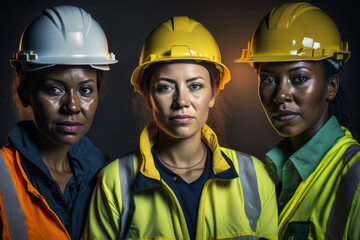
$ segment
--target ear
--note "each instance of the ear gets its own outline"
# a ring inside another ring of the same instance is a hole
[[[216,97],[214,96],[216,95],[213,95],[209,103],[209,108],[212,108],[214,106]]]
[[[339,87],[339,78],[338,74],[335,74],[328,80],[327,93],[326,99],[329,101],[333,100],[335,97],[338,91]]]

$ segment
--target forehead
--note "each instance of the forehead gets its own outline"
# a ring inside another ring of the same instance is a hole
[[[322,64],[318,61],[295,61],[293,62],[262,62],[258,63],[256,68],[258,73],[264,72],[266,71],[278,73],[288,73],[294,70],[300,69],[304,68],[309,70],[316,74],[323,74]]]
[[[39,81],[47,79],[56,79],[66,81],[78,81],[91,79],[95,81],[97,77],[96,70],[89,66],[55,66],[53,67],[47,68],[27,73],[29,78],[34,81]]]
[[[155,76],[156,78],[161,77],[165,77],[179,79],[185,78],[201,77],[205,79],[207,79],[210,77],[207,68],[199,64],[193,63],[168,63],[170,64],[166,64],[158,66],[153,73],[152,76]]]

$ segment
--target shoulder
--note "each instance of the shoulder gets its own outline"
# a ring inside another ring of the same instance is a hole
[[[257,158],[256,157],[246,153],[231,149],[227,148],[221,147],[222,152],[228,156],[233,162],[236,166],[237,171],[238,169],[238,165],[241,164],[245,164],[250,166],[248,167],[254,167],[257,174],[264,174],[270,177],[269,172],[265,164]]]
[[[241,174],[242,172],[247,174],[251,172],[252,169],[255,173],[257,183],[260,195],[271,195],[274,189],[274,183],[271,177],[270,173],[270,169],[264,163],[254,156],[249,154],[238,151],[232,149],[224,148],[220,149],[232,160],[237,171]]]
[[[102,180],[101,181],[102,185],[110,186],[114,186],[116,183],[120,184],[120,175],[123,174],[130,173],[134,173],[137,169],[139,158],[139,153],[138,151],[134,151],[126,154],[112,161],[105,167],[100,171],[98,178]]]

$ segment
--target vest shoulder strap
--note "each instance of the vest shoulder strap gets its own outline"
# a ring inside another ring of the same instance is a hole
[[[134,211],[134,204],[131,192],[131,190],[134,180],[134,153],[130,153],[118,159],[119,163],[119,172],[121,189],[122,205],[122,209],[123,209],[121,217],[121,222],[120,235],[119,239],[124,239],[128,234],[128,230],[130,226],[132,218]]]
[[[7,165],[3,156],[0,151],[0,193],[2,198],[8,224],[10,235],[12,240],[28,239],[27,230],[25,220],[25,215],[21,206],[19,200],[15,187],[15,186],[10,173]]]
[[[252,231],[256,232],[256,226],[261,210],[261,202],[259,193],[255,167],[252,157],[250,155],[236,151],[236,155],[238,163],[239,169],[239,174],[241,185],[243,192],[245,213],[249,221],[250,225]]]
[[[359,186],[360,180],[360,157],[355,160],[355,161],[345,174],[340,183],[331,211],[327,225],[325,237],[326,240],[339,239],[343,239],[349,214],[355,193],[360,190]],[[354,144],[347,148],[346,153],[346,164],[360,151],[360,145]]]

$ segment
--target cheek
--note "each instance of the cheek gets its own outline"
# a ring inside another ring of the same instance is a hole
[[[151,96],[150,101],[151,108],[152,108],[154,112],[164,115],[166,111],[166,110],[171,108],[172,100],[173,99],[169,96],[160,96],[154,95],[156,96]]]
[[[83,110],[86,111],[90,116],[90,114],[93,115],[95,114],[98,104],[98,98],[93,98],[89,100],[81,100],[81,105]]]
[[[36,115],[45,116],[51,116],[56,112],[57,112],[61,105],[60,101],[59,99],[55,99],[47,98],[40,96],[33,98],[31,102],[31,107],[33,111],[35,119],[38,116]]]
[[[272,102],[272,97],[274,93],[274,89],[268,87],[268,88],[259,87],[258,94],[262,105],[265,107],[269,106],[273,101]]]

